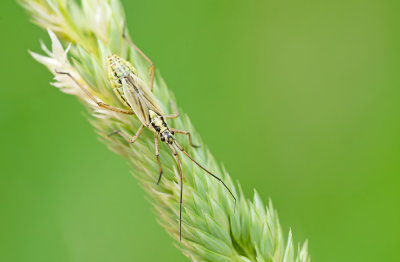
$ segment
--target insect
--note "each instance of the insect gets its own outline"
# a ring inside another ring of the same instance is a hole
[[[131,139],[126,134],[119,130],[114,131],[110,135],[118,134],[129,143],[133,144],[139,137],[146,127],[154,133],[155,154],[159,169],[158,185],[161,180],[163,172],[159,156],[159,139],[168,145],[176,161],[180,177],[180,208],[179,227],[180,241],[182,237],[182,219],[183,185],[183,176],[181,164],[178,156],[176,148],[182,152],[193,162],[207,173],[219,181],[227,189],[234,200],[236,206],[236,199],[230,189],[222,180],[193,159],[175,139],[175,134],[183,134],[188,136],[189,142],[192,147],[199,147],[193,144],[190,132],[169,127],[166,120],[180,117],[174,105],[174,114],[166,115],[157,103],[153,94],[154,72],[154,66],[152,62],[125,34],[125,30],[123,30],[123,36],[131,46],[133,46],[137,51],[150,65],[149,76],[150,74],[150,81],[149,86],[139,76],[135,68],[129,62],[114,54],[109,56],[107,60],[107,65],[108,77],[116,95],[128,109],[124,109],[111,106],[100,101],[94,96],[68,72],[60,72],[56,71],[56,73],[69,76],[92,101],[102,108],[123,114],[136,115],[142,124]]]

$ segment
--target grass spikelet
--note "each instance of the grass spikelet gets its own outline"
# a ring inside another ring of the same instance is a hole
[[[239,261],[243,262],[260,261],[310,262],[306,243],[296,251],[293,244],[291,230],[285,242],[277,215],[271,202],[265,207],[256,191],[252,202],[248,200],[232,181],[229,175],[214,159],[195,130],[187,115],[180,110],[181,118],[169,121],[171,127],[191,131],[195,142],[203,146],[198,149],[191,149],[185,137],[177,138],[180,142],[195,159],[220,176],[238,199],[235,213],[232,198],[224,187],[180,153],[185,180],[184,181],[182,242],[179,241],[179,174],[174,160],[167,146],[160,146],[160,156],[164,171],[164,178],[157,186],[158,168],[154,153],[153,135],[149,130],[145,130],[139,140],[131,145],[118,136],[107,137],[108,133],[118,129],[132,136],[140,126],[140,122],[136,117],[124,115],[101,109],[87,97],[68,76],[55,74],[55,70],[69,72],[98,99],[112,106],[124,107],[114,94],[108,81],[105,66],[108,55],[116,54],[130,61],[144,79],[148,81],[148,63],[121,37],[125,16],[122,6],[118,0],[87,0],[80,4],[67,0],[20,0],[21,4],[29,13],[34,23],[48,30],[52,45],[50,51],[42,44],[44,55],[31,52],[34,59],[43,64],[55,75],[53,85],[68,94],[76,96],[90,113],[90,121],[98,134],[110,149],[126,158],[132,168],[132,172],[150,197],[159,222],[176,242],[176,246],[192,261]],[[155,77],[154,93],[164,112],[172,113],[169,101],[176,101],[157,70]]]

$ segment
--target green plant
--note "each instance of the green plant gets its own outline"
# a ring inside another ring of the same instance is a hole
[[[159,186],[155,184],[158,174],[158,167],[154,156],[153,135],[147,129],[133,146],[118,136],[108,137],[108,134],[117,129],[122,130],[129,134],[134,134],[141,124],[137,118],[101,109],[89,99],[68,76],[55,74],[55,70],[69,72],[95,96],[105,103],[119,107],[123,106],[114,94],[106,77],[105,65],[108,55],[114,53],[126,58],[134,65],[142,77],[148,77],[148,64],[142,58],[122,37],[122,29],[125,18],[122,6],[118,0],[86,0],[80,5],[72,0],[20,0],[21,4],[29,11],[35,23],[48,30],[52,43],[52,51],[41,45],[47,56],[31,53],[36,60],[48,67],[55,76],[55,80],[52,84],[64,92],[78,97],[91,114],[90,120],[103,141],[114,151],[128,159],[134,174],[151,198],[160,223],[172,237],[177,240],[176,244],[185,255],[194,261],[310,261],[307,250],[307,242],[295,253],[291,231],[286,244],[282,232],[277,215],[271,203],[266,208],[255,191],[253,202],[246,199],[241,191],[237,191],[226,170],[220,167],[201,141],[194,129],[187,115],[181,113],[181,117],[170,121],[170,125],[176,128],[191,131],[196,142],[202,145],[201,149],[192,150],[185,139],[181,140],[183,145],[191,154],[208,168],[220,175],[239,199],[234,213],[234,204],[229,194],[218,181],[206,175],[203,171],[181,154],[184,176],[183,240],[179,243],[179,175],[173,158],[166,147],[160,147],[160,155],[164,170],[164,178]],[[155,79],[154,93],[165,112],[172,112],[168,102],[175,100],[157,71]],[[72,43],[65,51],[59,40],[65,43]]]

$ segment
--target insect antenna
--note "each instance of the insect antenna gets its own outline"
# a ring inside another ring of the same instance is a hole
[[[174,140],[175,145],[179,148],[180,152],[181,151],[193,162],[207,173],[216,179],[223,184],[223,186],[227,189],[234,200],[234,211],[235,213],[236,205],[236,198],[232,192],[229,188],[223,181],[223,180],[209,171],[192,158],[176,140]]]
[[[182,170],[178,155],[175,149],[172,145],[168,144],[174,156],[177,163],[180,177],[180,208],[179,221],[179,225],[180,229],[179,232],[180,240],[181,242],[182,236],[182,211],[183,193],[183,177]]]

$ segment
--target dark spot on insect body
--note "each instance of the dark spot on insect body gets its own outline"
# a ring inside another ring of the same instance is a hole
[[[172,135],[176,134],[173,132],[175,131],[170,130],[172,131],[170,131]]]
[[[162,140],[160,141],[165,142],[165,138],[162,134],[161,139]]]
[[[160,132],[161,128],[158,126],[154,126],[156,125],[153,126],[156,131],[159,132]]]
[[[163,120],[163,126],[166,127],[167,127],[167,125]]]

